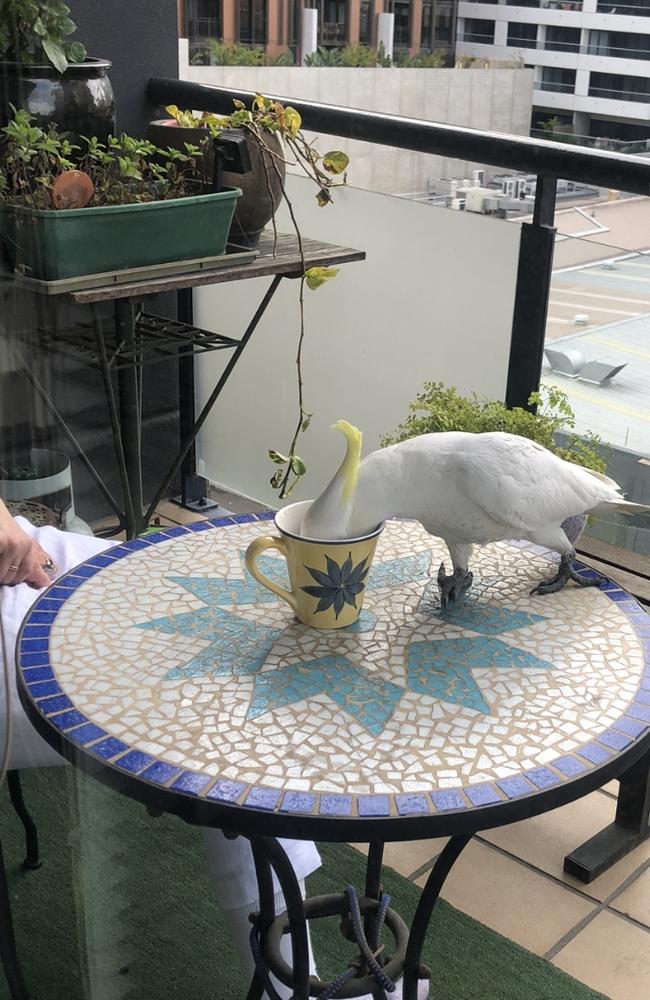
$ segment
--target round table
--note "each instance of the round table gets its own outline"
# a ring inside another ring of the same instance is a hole
[[[441,611],[435,573],[447,550],[413,521],[389,521],[381,535],[358,623],[342,630],[318,631],[297,623],[288,607],[254,582],[244,569],[243,554],[254,537],[273,532],[272,514],[242,516],[165,529],[110,549],[66,574],[38,599],[22,626],[17,657],[21,700],[34,725],[53,747],[86,771],[153,809],[177,814],[188,821],[250,837],[262,896],[256,931],[260,965],[248,997],[261,996],[267,961],[279,977],[292,976],[296,1000],[309,997],[305,919],[348,908],[344,896],[302,903],[297,882],[276,837],[370,842],[367,879],[361,909],[368,935],[381,898],[380,873],[383,842],[445,836],[451,838],[431,872],[407,939],[393,910],[386,920],[400,940],[385,973],[404,973],[404,999],[415,999],[421,948],[431,911],[453,862],[474,833],[546,811],[588,793],[629,768],[650,749],[650,644],[647,615],[635,600],[610,581],[584,589],[572,585],[546,598],[529,596],[533,585],[553,573],[550,553],[524,542],[502,542],[479,549],[473,560],[474,584],[462,603]],[[339,996],[385,995],[368,971],[369,960]],[[274,914],[270,867],[279,875],[290,913],[285,923]],[[286,586],[284,560],[269,554],[259,561],[266,574]],[[294,971],[281,966],[277,947],[280,934],[292,933]]]

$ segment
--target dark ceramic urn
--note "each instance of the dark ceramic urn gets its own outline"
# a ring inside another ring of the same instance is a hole
[[[263,153],[252,137],[246,136],[252,168],[250,172],[243,174],[224,171],[221,177],[222,186],[241,188],[242,196],[238,201],[230,232],[229,243],[245,247],[256,247],[263,230],[273,216],[281,201],[285,177],[285,166],[282,145],[279,137],[271,133],[264,133],[264,141],[271,153]],[[207,134],[205,129],[181,127],[172,119],[152,122],[147,126],[147,138],[157,146],[164,148],[170,147],[183,150],[186,143],[198,146],[204,142]],[[206,175],[212,177],[213,161],[210,147],[206,147]]]
[[[106,60],[89,58],[82,63],[71,64],[62,75],[51,65],[27,65],[19,63],[0,62],[0,125],[4,125],[12,116],[11,106],[29,111],[39,126],[54,125],[73,142],[77,143],[81,136],[96,136],[102,141],[115,132],[115,100],[108,73],[112,63]]]

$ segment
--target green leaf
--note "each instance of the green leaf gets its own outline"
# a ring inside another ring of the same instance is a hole
[[[45,37],[42,42],[43,48],[49,60],[60,73],[64,73],[68,66],[68,62],[62,48]]]
[[[297,477],[303,476],[306,472],[306,467],[304,463],[300,457],[295,454],[291,459],[290,465],[293,472]]]
[[[339,272],[339,268],[317,266],[306,270],[305,275],[307,285],[310,290],[314,290],[318,288],[326,282],[336,277]]]
[[[85,62],[87,52],[85,46],[79,42],[71,42],[66,45],[65,53],[69,62],[76,64]]]
[[[289,461],[289,457],[285,456],[278,452],[272,449],[269,449],[268,454],[271,461],[277,464],[285,464]]]
[[[313,414],[307,414],[301,425],[301,432],[305,432],[309,428],[311,420]]]
[[[331,151],[324,154],[322,160],[323,167],[329,174],[338,175],[344,172],[349,164],[349,158],[343,151]]]

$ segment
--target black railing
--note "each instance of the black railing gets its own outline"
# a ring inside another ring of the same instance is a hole
[[[554,218],[557,179],[563,179],[650,196],[650,161],[639,157],[513,135],[489,132],[385,114],[291,99],[278,95],[266,95],[291,104],[301,115],[306,129],[339,137],[494,166],[537,176],[533,221],[522,224],[505,400],[508,406],[528,407],[528,398],[540,386],[555,237]],[[156,105],[176,104],[185,107],[222,114],[231,112],[234,98],[249,105],[256,95],[250,91],[235,91],[225,88],[169,79],[151,79],[147,91],[148,98]]]
[[[346,138],[510,169],[516,171],[576,181],[605,188],[611,188],[641,195],[650,195],[650,161],[643,158],[503,133],[498,133],[306,101],[299,101],[279,95],[269,95],[289,103],[300,112],[306,129]],[[255,95],[253,91],[241,91],[171,79],[150,79],[147,92],[150,101],[162,107],[168,104],[225,114],[232,112],[234,98],[250,104]]]

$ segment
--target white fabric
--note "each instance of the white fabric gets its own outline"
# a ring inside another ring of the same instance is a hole
[[[17,635],[24,616],[41,593],[23,583],[14,587],[0,586],[0,617],[2,632],[4,662],[9,670],[11,691],[12,741],[9,769],[48,766],[60,764],[64,761],[37,733],[24,713],[17,694],[14,660]],[[69,570],[98,552],[110,547],[111,543],[89,536],[64,532],[52,527],[35,527],[23,518],[17,517],[17,523],[30,537],[35,538],[54,561],[59,575]],[[0,712],[0,746],[4,744],[5,729],[4,686],[2,684]]]
[[[14,587],[0,586],[0,618],[2,630],[4,666],[8,669],[11,689],[12,743],[9,764],[10,769],[59,765],[66,762],[37,733],[24,713],[17,693],[14,658],[17,634],[25,614],[41,592],[22,584]],[[204,844],[208,865],[219,904],[224,911],[252,904],[257,898],[257,888],[249,843],[242,838],[227,840],[219,830],[204,830]],[[97,553],[110,547],[112,543],[89,536],[60,531],[51,527],[35,527],[22,518],[16,518],[20,527],[40,544],[53,559],[60,575]],[[320,858],[313,843],[284,840],[283,845],[300,880],[320,866]],[[4,699],[4,685],[0,683],[0,746],[3,745],[6,721]]]

